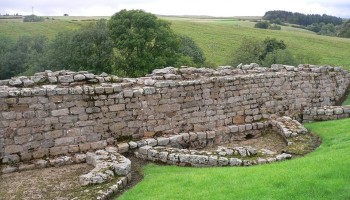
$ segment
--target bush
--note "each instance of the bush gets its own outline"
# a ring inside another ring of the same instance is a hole
[[[282,64],[295,65],[296,63],[295,59],[291,53],[286,49],[287,47],[283,40],[279,40],[272,38],[267,37],[264,41],[260,41],[255,39],[249,38],[244,38],[241,44],[235,52],[234,52],[232,61],[229,63],[233,66],[236,66],[241,63],[246,64],[252,63],[256,63],[263,66],[270,66],[275,63]]]
[[[268,23],[270,22],[264,21],[260,21],[256,23],[254,27],[257,28],[264,29],[268,29],[270,24]]]
[[[270,24],[269,29],[274,30],[281,30],[281,26],[275,25],[271,25]]]
[[[262,66],[266,67],[270,67],[273,64],[278,64],[295,65],[293,66],[297,65],[297,63],[291,52],[285,49],[278,49],[276,50],[268,53],[262,63]]]
[[[25,16],[23,20],[23,22],[40,22],[45,21],[45,18],[34,15],[28,15],[30,16]]]

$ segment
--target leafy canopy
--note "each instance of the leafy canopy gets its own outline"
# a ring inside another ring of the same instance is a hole
[[[256,63],[263,66],[271,66],[271,64],[284,64],[295,65],[296,63],[294,57],[287,49],[287,47],[283,40],[279,40],[272,38],[267,37],[265,40],[261,41],[251,38],[244,38],[241,44],[238,48],[233,54],[233,58],[230,64],[235,66],[241,63],[246,64],[252,63]]]
[[[170,24],[168,22],[158,19],[155,15],[139,10],[122,10],[112,16],[108,24],[108,25],[115,48],[117,60],[116,65],[118,71],[123,71],[127,76],[134,77],[148,73],[156,68],[174,65],[181,55],[179,51],[180,40],[170,28]]]

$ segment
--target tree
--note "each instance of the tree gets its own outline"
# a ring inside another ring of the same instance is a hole
[[[296,65],[297,63],[291,52],[285,49],[278,49],[268,53],[267,54],[265,58],[262,62],[262,66],[268,67],[272,65],[273,64],[281,64],[292,65]]]
[[[49,65],[51,69],[59,70],[62,69],[68,69],[76,71],[83,70],[88,70],[95,73],[99,73],[103,72],[112,73],[113,69],[114,60],[113,43],[110,37],[107,27],[107,21],[103,19],[98,21],[94,24],[84,27],[80,30],[71,32],[62,32],[57,35],[51,46],[49,54],[50,60]]]
[[[275,51],[280,49],[282,50],[286,49],[286,45],[283,40],[278,41],[276,38],[271,38],[267,37],[262,43],[264,50],[260,57],[260,60],[264,60],[267,54]]]
[[[39,68],[43,65],[43,61],[45,57],[44,55],[46,50],[47,38],[44,36],[37,35],[39,36],[25,36],[21,37],[14,43],[7,41],[9,40],[4,39],[0,41],[0,45],[2,50],[0,52],[0,68],[1,72],[0,75],[0,79],[6,79],[18,75],[25,73],[28,70],[32,68]]]
[[[143,75],[152,71],[153,69],[161,67],[174,65],[179,59],[181,55],[178,50],[180,42],[179,38],[174,33],[170,28],[170,24],[167,22],[159,19],[154,15],[150,13],[147,13],[141,10],[122,10],[112,16],[108,24],[115,47],[117,59],[116,65],[118,73],[123,73],[128,76],[133,77]]]
[[[338,35],[339,37],[343,37],[350,38],[350,20],[349,20],[343,24],[340,28],[339,34]]]
[[[260,58],[264,51],[264,49],[261,43],[261,41],[251,38],[243,38],[242,42],[236,51],[234,52],[232,61],[230,63],[231,65],[236,66],[241,63],[247,64],[248,63],[261,63]]]
[[[267,21],[260,21],[256,23],[254,27],[257,28],[264,29],[268,29],[270,25],[271,24]]]
[[[234,53],[233,58],[230,64],[236,66],[241,63],[245,64],[254,63],[265,66],[269,66],[274,63],[285,64],[296,64],[295,60],[293,56],[290,52],[286,50],[287,47],[283,40],[279,40],[272,38],[267,37],[265,40],[261,41],[255,39],[249,38],[244,38],[241,44],[238,48]]]
[[[193,40],[193,39],[185,35],[180,35],[180,40],[181,38],[179,50],[183,56],[184,57],[189,57],[187,58],[188,62],[187,63],[185,62],[186,58],[183,58],[180,62],[182,65],[197,66],[203,65],[205,62],[205,58],[203,54],[203,52]]]

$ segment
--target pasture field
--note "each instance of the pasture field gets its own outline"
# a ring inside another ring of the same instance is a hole
[[[195,168],[171,166],[161,166],[153,164],[147,165],[144,169],[144,180],[130,190],[125,192],[119,199],[122,200],[136,199],[151,200],[155,199],[160,200],[164,199],[171,200],[179,199],[186,200],[209,199],[215,200],[234,199],[289,199],[293,200],[298,199],[350,199],[350,161],[348,152],[350,151],[350,119],[345,119],[341,120],[304,124],[308,129],[318,134],[322,139],[322,143],[320,147],[306,156],[283,162],[258,166],[248,167],[202,168]]]
[[[272,37],[280,40],[284,40],[288,48],[295,56],[300,63],[308,63],[324,65],[342,66],[350,70],[350,39],[324,36],[319,36],[312,32],[306,30],[283,26],[281,31],[252,28],[256,24],[248,19],[258,19],[257,17],[223,18],[195,17],[191,18],[185,16],[181,17],[169,16],[170,17],[161,16],[161,18],[172,22],[171,26],[176,33],[190,36],[202,49],[210,66],[228,65],[230,61],[233,53],[241,43],[243,37],[251,37],[263,40],[267,37]],[[33,23],[13,23],[0,20],[0,36],[6,36],[15,39],[23,35],[29,35],[40,34],[48,36],[51,40],[60,31],[79,29],[80,27],[93,21],[102,18],[109,19],[109,17],[94,17],[61,16],[57,17],[50,17],[45,22]]]

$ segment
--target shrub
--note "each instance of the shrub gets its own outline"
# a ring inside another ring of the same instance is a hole
[[[30,16],[25,16],[23,20],[23,22],[40,22],[45,21],[45,18],[34,15],[28,15]]]
[[[280,26],[273,24],[274,25],[270,25],[269,28],[269,29],[274,30],[281,30],[281,26]]]
[[[257,28],[264,29],[268,29],[270,24],[269,23],[268,21],[260,21],[256,23],[254,27]]]

